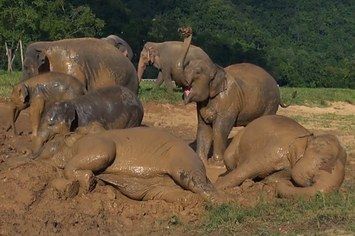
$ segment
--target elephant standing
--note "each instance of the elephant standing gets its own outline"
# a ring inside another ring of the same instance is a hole
[[[184,103],[197,102],[198,127],[197,134],[197,153],[202,160],[207,160],[207,156],[213,140],[213,157],[215,161],[221,161],[226,148],[228,136],[233,126],[244,126],[255,119],[261,116],[266,115],[276,114],[278,107],[281,103],[279,89],[276,82],[271,75],[261,68],[255,65],[247,63],[236,64],[225,68],[222,68],[215,64],[210,59],[198,60],[192,60],[186,65],[185,58],[189,50],[192,35],[190,31],[190,35],[184,40],[184,52],[178,60],[176,64],[176,71],[180,71],[178,77],[182,78],[184,89]]]
[[[138,80],[135,68],[128,58],[123,55],[116,47],[99,39],[91,38],[80,38],[78,39],[70,39],[48,42],[38,42],[30,44],[27,48],[25,55],[23,70],[23,80],[30,78],[38,74],[50,71],[59,72],[70,75],[76,78],[85,86],[88,91],[117,84],[128,88],[133,92],[137,94],[138,90]]]
[[[249,124],[240,132],[235,136],[226,151],[224,157],[225,164],[229,173],[217,179],[216,186],[219,188],[226,188],[240,185],[245,179],[263,178],[267,177],[276,179],[278,196],[283,197],[313,196],[318,192],[330,192],[339,189],[344,179],[346,158],[346,153],[336,137],[330,134],[314,135],[295,121],[287,117],[276,115],[259,117]],[[298,187],[295,186],[290,182],[276,178],[281,171],[288,171],[290,175],[288,178],[294,182]]]
[[[144,72],[147,65],[151,64],[159,70],[158,78],[156,82],[158,86],[164,81],[170,92],[173,88],[172,80],[174,80],[177,85],[181,85],[181,77],[178,77],[175,65],[177,61],[181,56],[183,52],[183,43],[176,41],[168,41],[160,43],[151,42],[147,42],[144,46],[141,52],[137,72],[139,81],[141,81]],[[196,46],[191,45],[190,49],[187,54],[185,60],[184,60],[187,65],[189,61],[199,59],[204,60],[209,60],[209,56],[200,48]]]
[[[120,49],[118,50],[132,61],[133,55],[134,57],[133,52],[130,46],[126,41],[119,37],[115,35],[109,35],[109,36],[105,38],[100,38],[103,40],[113,45],[117,48]]]

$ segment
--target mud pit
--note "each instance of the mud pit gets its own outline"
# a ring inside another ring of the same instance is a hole
[[[153,233],[161,235],[166,233],[183,234],[195,234],[188,231],[183,227],[173,227],[177,219],[191,228],[199,228],[205,214],[205,204],[202,200],[194,199],[186,203],[167,203],[163,201],[154,201],[140,202],[131,200],[122,195],[112,187],[99,182],[94,191],[90,193],[80,193],[77,197],[67,199],[51,187],[51,180],[61,175],[61,171],[43,162],[33,161],[26,158],[26,150],[30,147],[28,114],[24,111],[17,122],[18,130],[22,134],[15,138],[11,132],[6,132],[4,127],[8,124],[6,102],[1,102],[0,107],[0,230],[0,235],[17,234],[29,234],[33,235],[58,233],[63,234],[107,234],[111,235],[124,234],[144,234]],[[355,123],[354,119],[355,105],[337,103],[328,108],[319,108],[315,109],[301,106],[292,106],[287,109],[280,109],[279,114],[293,117],[306,127],[315,132],[329,132],[337,135],[348,153],[346,178],[341,191],[347,191],[355,182]],[[143,125],[161,127],[190,143],[194,140],[197,124],[194,105],[185,106],[180,104],[174,105],[148,102],[144,104],[145,114]],[[271,201],[274,197],[273,187],[247,180],[242,186],[234,189],[229,193],[237,203],[248,206],[254,205],[262,198]],[[215,181],[218,175],[224,171],[222,167],[210,166],[206,169],[211,180]],[[234,129],[231,135],[239,130]]]

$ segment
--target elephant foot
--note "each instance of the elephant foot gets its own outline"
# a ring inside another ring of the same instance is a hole
[[[78,180],[82,189],[87,192],[90,192],[95,188],[96,184],[96,180],[94,174],[89,170],[77,170],[75,174],[76,179]]]
[[[79,182],[76,180],[68,180],[64,178],[56,178],[58,179],[54,179],[51,183],[51,186],[58,192],[60,196],[66,199],[75,197],[78,194],[79,190]]]

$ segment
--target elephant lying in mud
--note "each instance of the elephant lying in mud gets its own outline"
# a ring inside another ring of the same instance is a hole
[[[169,91],[172,91],[173,87],[172,80],[174,80],[177,85],[181,85],[181,78],[177,76],[175,69],[175,65],[177,61],[181,56],[183,52],[183,43],[176,41],[169,41],[160,43],[151,42],[147,42],[144,46],[141,52],[137,70],[139,81],[141,81],[144,72],[147,65],[151,64],[159,70],[158,79],[155,81],[158,86],[162,84],[163,80]],[[190,60],[203,59],[208,59],[209,61],[209,56],[200,48],[196,46],[191,45],[185,59],[186,65]]]
[[[66,74],[54,72],[50,72],[38,75],[19,83],[13,88],[11,96],[12,117],[11,120],[14,134],[17,134],[16,130],[15,123],[21,111],[29,107],[29,116],[31,124],[32,135],[36,137],[42,114],[53,103],[60,101],[74,98],[85,94],[85,88],[78,80],[71,76]]]
[[[328,134],[318,135],[314,135],[307,130],[295,121],[287,117],[276,115],[260,117],[250,123],[235,136],[225,153],[224,159],[229,173],[219,177],[216,183],[216,188],[226,188],[240,185],[245,179],[263,178],[267,177],[272,180],[277,181],[277,192],[280,197],[306,197],[313,196],[318,192],[322,192],[327,193],[339,189],[344,179],[346,157],[346,153],[335,136]],[[283,171],[290,173],[288,177],[292,182],[285,180],[280,180],[275,177]]]
[[[171,202],[184,200],[189,194],[188,190],[200,195],[205,199],[212,201],[216,199],[216,191],[207,176],[203,163],[186,143],[166,132],[159,129],[144,127],[107,131],[94,124],[85,128],[89,130],[82,134],[76,133],[69,137],[60,151],[46,158],[39,158],[49,160],[52,164],[64,169],[64,179],[57,180],[55,185],[60,192],[69,189],[76,189],[67,186],[78,181],[83,190],[90,191],[95,187],[95,177],[114,186],[123,194],[132,199],[139,200],[155,200],[159,199]]]
[[[58,134],[64,134],[75,130],[76,128],[85,126],[93,122],[98,122],[107,129],[113,129],[118,128],[120,129],[139,126],[141,123],[143,116],[143,107],[138,97],[127,88],[120,86],[114,86],[90,92],[85,95],[69,100],[54,103],[46,112],[42,119],[38,135],[34,140],[34,151],[38,152],[45,142],[51,139]]]
[[[67,39],[49,42],[36,42],[29,45],[26,49],[23,70],[23,76],[22,80],[28,79],[38,74],[50,71],[59,72],[71,75],[79,80],[86,88],[89,91],[104,87],[119,85],[129,88],[132,92],[137,93],[138,89],[138,80],[136,71],[130,60],[125,56],[113,45],[102,40],[93,38],[80,38],[76,39]]]
[[[117,48],[118,48],[120,52],[131,60],[132,60],[133,56],[133,52],[131,48],[127,42],[121,38],[115,35],[109,35],[109,36],[105,38],[100,38],[103,40],[113,45]]]
[[[261,68],[255,65],[247,63],[237,64],[222,68],[215,64],[210,59],[196,60],[191,60],[186,64],[185,59],[190,47],[192,36],[192,32],[191,28],[185,28],[181,30],[187,37],[184,42],[184,52],[181,58],[177,59],[176,70],[180,73],[179,77],[183,78],[184,90],[184,98],[185,104],[192,102],[197,102],[198,125],[197,136],[197,153],[202,160],[206,160],[213,141],[213,161],[222,161],[223,155],[226,148],[228,136],[233,126],[244,126],[260,116],[276,114],[279,106],[287,107],[281,103],[279,88],[276,82],[271,75]]]

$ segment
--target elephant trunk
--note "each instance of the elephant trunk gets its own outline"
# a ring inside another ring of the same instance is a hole
[[[189,48],[191,44],[192,37],[192,33],[191,35],[184,39],[183,48],[182,52],[176,63],[175,67],[174,80],[179,83],[181,83],[185,85],[187,84],[185,80],[184,71],[184,65],[185,61]]]
[[[147,64],[147,63],[141,56],[138,64],[137,72],[139,84],[141,82],[143,74],[146,68]]]

